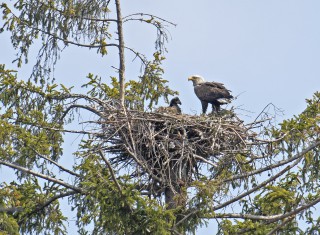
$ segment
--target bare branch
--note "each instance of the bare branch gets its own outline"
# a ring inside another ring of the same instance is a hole
[[[130,51],[136,55],[136,57],[138,57],[145,66],[147,63],[147,58],[142,54],[138,52],[131,48],[127,47],[124,48]]]
[[[56,200],[61,198],[73,195],[79,193],[76,191],[71,190],[73,191],[69,191],[59,194],[58,194],[52,197],[48,200],[42,204],[37,206],[36,208],[37,209],[32,212],[29,213],[35,213],[40,210],[41,210],[49,205]]]
[[[20,206],[21,207],[12,207],[8,208],[2,207],[0,209],[0,213],[2,212],[7,213],[11,213],[20,212],[24,210],[24,208]]]
[[[303,156],[304,155],[300,155],[300,159],[299,157],[294,163],[289,166],[286,167],[278,173],[271,177],[267,180],[261,183],[249,190],[244,193],[239,195],[228,201],[217,206],[214,206],[211,210],[213,211],[218,210],[227,206],[234,202],[239,200],[244,197],[245,197],[258,190],[269,183],[275,180],[298,164]]]
[[[11,163],[6,161],[0,160],[0,164],[3,165],[5,165],[9,167],[35,176],[58,184],[65,187],[73,190],[77,192],[83,193],[84,192],[83,189],[77,187],[69,184],[61,180],[54,178],[50,177],[50,176],[35,172],[31,170],[21,166]]]
[[[49,158],[45,156],[40,154],[34,149],[32,149],[38,156],[48,161],[56,166],[61,170],[70,174],[77,177],[81,178],[81,175],[66,168]]]
[[[108,167],[113,180],[115,183],[119,191],[119,193],[122,193],[122,189],[115,176],[115,174],[112,167],[110,163],[105,157],[101,150],[99,150],[99,153],[101,157]]]
[[[137,156],[129,149],[126,146],[126,151],[128,151],[128,152],[134,159],[140,167],[141,167],[149,173],[152,178],[160,182],[162,182],[162,179],[154,175],[148,167],[149,166],[145,166],[142,162],[138,160]]]
[[[271,222],[273,222],[284,219],[289,218],[291,218],[301,212],[315,205],[320,202],[320,197],[316,199],[297,208],[291,211],[284,214],[271,215],[267,216],[259,215],[243,214],[231,213],[216,213],[211,216],[204,217],[207,218],[233,218],[246,219],[259,220],[263,220]]]
[[[283,215],[284,214],[272,215],[268,216],[258,215],[248,214],[230,213],[217,213],[211,217],[210,216],[207,218],[224,218],[243,219],[260,220],[273,221],[278,220],[279,217]]]
[[[69,111],[75,108],[79,108],[87,110],[99,116],[100,117],[104,116],[103,115],[103,113],[99,111],[98,110],[86,105],[72,104],[74,105],[70,105],[65,111],[62,117],[60,118],[62,119],[66,116]]]
[[[124,22],[126,22],[132,20],[141,20],[146,21],[142,18],[137,19],[133,19],[131,18],[130,20],[130,17],[140,16],[141,17],[147,16],[153,19],[157,19],[163,22],[165,22],[174,26],[176,26],[178,25],[171,22],[157,16],[151,14],[141,13],[133,13],[135,14],[131,14],[127,16],[123,17]]]
[[[280,161],[275,164],[271,164],[266,167],[256,170],[249,172],[244,173],[239,175],[235,175],[227,179],[223,180],[223,182],[229,182],[234,180],[248,177],[254,175],[270,170],[287,164],[299,158],[311,150],[320,145],[320,141],[312,143],[309,147],[308,147],[304,149],[299,153],[292,157],[285,160]]]
[[[208,160],[207,160],[204,158],[198,155],[194,154],[194,156],[195,158],[200,160],[208,164],[209,165],[214,166],[212,167],[217,167],[217,164],[214,163]]]
[[[41,154],[33,148],[30,146],[28,146],[32,151],[36,153],[39,157],[48,161],[58,167],[59,169],[72,175],[80,178],[82,176],[78,174],[77,173],[70,170],[57,163],[57,162]],[[21,140],[20,142],[22,142]],[[25,144],[24,142],[23,144]]]
[[[64,133],[81,134],[88,134],[97,136],[101,136],[101,133],[97,133],[88,131],[84,131],[70,130],[57,128],[51,127],[46,127],[41,125],[37,125],[36,123],[15,122],[17,123],[21,123],[25,125],[29,125],[35,127],[41,128],[42,129],[55,131]]]

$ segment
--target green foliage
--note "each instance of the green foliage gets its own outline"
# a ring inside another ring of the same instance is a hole
[[[286,190],[285,188],[277,186],[268,186],[263,190],[262,194],[259,194],[256,198],[256,207],[260,214],[268,215],[269,214],[274,214],[285,213],[291,210],[295,205],[294,205],[296,201],[295,193],[291,191]],[[264,194],[263,196],[261,195]]]
[[[263,226],[261,227],[259,222],[255,222],[250,220],[247,220],[243,222],[238,221],[237,220],[235,225],[229,220],[225,220],[220,223],[219,228],[218,234],[228,235],[239,234],[249,235],[253,234],[262,235],[268,234],[271,230],[264,227]]]
[[[142,196],[140,192],[136,188],[136,184],[131,182],[130,177],[123,175],[117,178],[117,182],[121,185],[121,192],[116,186],[115,182],[112,180],[109,169],[104,167],[101,161],[101,157],[89,150],[95,149],[93,142],[86,141],[81,144],[82,151],[77,154],[81,161],[77,168],[81,174],[82,178],[80,184],[86,189],[88,193],[84,195],[76,195],[73,200],[74,204],[77,205],[77,222],[80,234],[86,234],[85,226],[94,223],[94,229],[92,234],[170,234],[169,230],[173,224],[174,216],[172,211],[167,210],[156,201],[146,196]]]
[[[108,7],[109,1],[90,1],[86,0],[76,1],[67,1],[63,0],[53,1],[36,1],[18,0],[14,5],[14,9],[12,9],[5,3],[1,3],[2,15],[4,23],[0,29],[0,31],[9,30],[12,34],[11,40],[15,49],[18,49],[18,56],[16,62],[20,68],[23,62],[27,63],[29,51],[33,43],[39,38],[42,42],[42,46],[39,52],[39,60],[37,64],[37,68],[34,72],[33,77],[36,81],[40,78],[47,76],[50,71],[50,65],[56,63],[61,50],[70,44],[81,45],[85,42],[90,42],[84,46],[97,48],[97,52],[103,55],[107,55],[106,42],[111,36],[108,32],[109,22],[105,21],[100,21],[92,22],[91,19],[107,19],[109,11]],[[15,15],[18,11],[19,15]]]
[[[33,179],[26,181],[22,184],[18,185],[17,183],[13,182],[8,185],[4,183],[0,189],[0,205],[9,208],[17,208],[18,213],[14,212],[13,214],[2,214],[4,221],[3,229],[10,234],[18,234],[18,228],[22,233],[26,232],[34,234],[66,234],[64,223],[67,218],[63,216],[59,206],[59,201],[54,201],[47,203],[54,194],[60,191],[54,184],[44,184],[43,190],[37,181],[34,177]]]
[[[3,235],[19,235],[19,227],[16,221],[13,217],[12,215],[8,215],[7,213],[0,213],[0,234]]]
[[[0,67],[0,102],[1,106],[0,123],[0,160],[31,169],[37,169],[41,172],[54,176],[48,168],[48,162],[44,162],[43,159],[49,159],[56,162],[60,157],[62,153],[61,145],[63,142],[62,132],[56,130],[61,130],[64,123],[62,116],[64,115],[63,104],[63,97],[67,95],[70,91],[65,88],[61,88],[64,92],[57,91],[58,86],[55,84],[44,86],[38,86],[29,81],[18,81],[14,71],[8,70],[2,64]],[[44,184],[43,188],[33,176],[23,171],[15,171],[19,179],[26,179],[21,185],[14,182],[9,185],[4,184],[0,189],[0,200],[2,208],[18,208],[19,213],[7,214],[2,213],[1,217],[3,229],[9,234],[17,234],[18,225],[19,223],[19,231],[35,234],[65,234],[65,228],[64,223],[66,219],[62,214],[59,208],[59,204],[57,200],[50,203],[42,208],[43,204],[56,194],[65,191],[52,184]]]
[[[282,141],[275,143],[272,147],[282,153],[285,153],[291,156],[316,141],[319,141],[320,131],[320,92],[316,92],[312,99],[307,99],[306,101],[308,105],[306,109],[300,114],[282,122],[279,129],[274,129],[270,130],[270,134],[275,138],[281,137]],[[320,158],[320,147],[316,147],[304,155],[303,163],[300,171],[297,177],[303,181],[303,187],[309,192],[316,192],[318,188],[319,184],[318,180],[320,176],[319,174]]]
[[[171,90],[166,84],[168,81],[162,78],[164,72],[162,68],[160,67],[162,62],[165,58],[158,52],[155,52],[153,61],[151,61],[146,65],[144,73],[140,78],[140,82],[131,85],[133,96],[136,95],[141,96],[142,103],[140,107],[144,107],[145,104],[149,108],[151,108],[158,103],[159,98],[163,96],[168,102],[168,95],[177,95],[178,92]],[[148,105],[145,101],[149,101]]]
[[[223,220],[219,225],[219,229],[218,234],[225,235],[230,235],[239,234],[249,235],[253,234],[262,235],[269,234],[276,226],[280,224],[280,223],[273,224],[263,223],[259,222],[261,221],[251,220],[246,220],[244,221],[236,220],[234,224],[229,220]],[[310,234],[308,233],[303,233],[303,231],[297,227],[297,223],[295,222],[289,222],[289,223],[277,230],[281,234]]]
[[[114,188],[111,188],[106,179],[102,180],[100,176],[97,181],[83,182],[86,186],[90,187],[92,193],[85,196],[76,197],[75,201],[78,205],[78,224],[80,234],[85,234],[85,226],[94,223],[94,229],[92,234],[100,234],[104,233],[113,234],[170,234],[169,230],[172,224],[173,218],[173,214],[160,206],[157,202],[153,201],[146,197],[142,197],[138,191],[134,189],[134,186],[127,183],[121,183],[122,189],[121,193]]]
[[[36,155],[42,155],[57,160],[62,153],[61,144],[63,142],[62,133],[55,130],[61,129],[63,123],[61,119],[63,112],[61,100],[54,100],[53,97],[57,97],[61,93],[55,89],[55,85],[43,87],[32,84],[32,82],[17,81],[17,79],[10,70],[6,70],[2,64],[0,67],[0,102],[2,109],[0,121],[0,135],[1,139],[0,154],[0,159],[14,161],[20,165],[26,167],[31,167],[36,163],[40,165]]]
[[[165,58],[158,52],[156,52],[152,61],[148,62],[145,68],[144,74],[140,76],[138,81],[134,80],[129,80],[125,85],[125,98],[127,107],[131,109],[143,110],[147,108],[151,109],[154,105],[158,104],[159,99],[163,97],[168,103],[168,96],[173,95],[177,95],[179,92],[174,91],[167,86],[168,81],[162,78],[164,71],[160,66],[162,62]],[[85,84],[81,87],[89,88],[90,89],[87,94],[93,97],[97,97],[100,99],[106,99],[110,98],[117,99],[119,98],[119,90],[120,86],[119,82],[116,77],[111,77],[111,83],[109,86],[101,81],[101,77],[92,75],[91,73],[86,77],[90,80]]]
[[[284,214],[288,213],[302,205],[306,205],[319,198],[320,194],[319,187],[319,174],[320,166],[319,161],[320,151],[319,147],[314,147],[304,155],[298,167],[291,171],[286,172],[283,178],[270,185],[265,186],[251,201],[245,200],[239,201],[242,208],[242,213],[247,214],[263,216]],[[272,128],[265,131],[270,137],[279,140],[274,142],[268,147],[272,150],[269,153],[274,155],[273,158],[280,157],[284,159],[291,159],[303,149],[319,141],[320,108],[320,93],[316,92],[312,99],[307,99],[307,108],[300,114],[288,120],[284,120],[280,125],[280,128]],[[278,230],[283,234],[310,234],[319,232],[319,216],[314,214],[312,208],[306,208],[305,211],[284,220],[270,222],[250,219],[242,220],[224,220],[219,226],[219,234],[254,234],[267,234],[280,225],[284,223]],[[299,226],[299,219],[305,219],[310,226],[303,231]]]

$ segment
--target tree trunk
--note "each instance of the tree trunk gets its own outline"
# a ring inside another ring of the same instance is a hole
[[[172,160],[171,165],[171,166],[167,173],[167,177],[170,181],[169,185],[165,188],[165,202],[168,210],[169,209],[175,209],[179,207],[185,208],[186,206],[187,191],[186,193],[187,174],[188,168],[186,164],[174,164],[177,162],[173,161]],[[179,228],[178,229],[180,234],[184,235],[186,233],[183,229]],[[180,221],[182,218],[182,216],[178,214],[176,218],[176,222]]]
[[[186,185],[187,179],[187,166],[185,165],[173,164],[176,162],[172,161],[172,165],[170,169],[168,170],[167,175],[167,179],[168,177],[170,184],[166,187],[165,192],[165,201],[168,209],[172,209],[176,208],[179,206],[185,207],[186,192],[182,188]]]
[[[124,46],[123,27],[122,15],[121,13],[120,0],[115,0],[116,5],[117,19],[117,26],[119,46],[119,58],[120,62],[119,69],[119,74],[120,92],[119,90],[120,96],[120,101],[122,106],[124,107],[125,93],[125,67]]]

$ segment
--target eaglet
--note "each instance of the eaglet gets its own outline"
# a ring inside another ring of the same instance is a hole
[[[155,111],[157,112],[167,114],[181,114],[181,108],[178,106],[182,104],[179,98],[177,97],[176,97],[174,98],[170,101],[169,107],[160,107]]]

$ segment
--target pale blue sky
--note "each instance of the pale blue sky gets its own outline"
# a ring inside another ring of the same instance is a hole
[[[154,14],[177,24],[177,27],[169,27],[172,38],[167,45],[168,50],[167,59],[164,64],[165,72],[164,77],[168,79],[172,87],[180,92],[180,98],[183,104],[181,109],[186,113],[201,113],[200,103],[193,92],[192,83],[187,81],[187,77],[193,74],[200,74],[209,81],[223,82],[227,88],[233,91],[233,95],[240,95],[233,105],[249,111],[238,110],[239,114],[247,121],[253,120],[258,113],[270,102],[284,110],[284,116],[278,119],[288,118],[303,111],[305,107],[305,98],[310,98],[314,92],[320,89],[320,0],[202,0],[198,1],[184,0],[122,0],[123,16],[133,13],[141,12]],[[114,60],[114,56],[102,58],[93,51],[71,47],[62,54],[55,75],[59,82],[65,82],[70,85],[81,84],[77,80],[84,78],[90,71],[107,77],[114,72],[111,66],[117,66],[118,62]],[[140,50],[150,56],[153,51],[155,36],[155,30],[149,26],[137,22],[125,25],[125,39],[127,46]],[[0,63],[7,63],[15,58],[5,34],[0,35]],[[130,63],[134,56],[127,52],[128,69],[127,74],[128,79],[136,77],[139,73],[139,63]],[[23,67],[21,75],[26,76],[31,67]],[[199,230],[199,234],[209,234],[210,229]],[[110,49],[111,54],[116,50]]]
[[[161,16],[178,24],[176,28],[171,28],[172,40],[168,45],[169,53],[165,64],[166,76],[174,88],[180,91],[184,112],[195,110],[200,113],[200,103],[193,94],[192,85],[185,79],[192,74],[199,74],[210,80],[223,82],[236,95],[242,93],[234,103],[235,107],[241,105],[245,109],[257,113],[270,102],[283,109],[287,118],[302,111],[305,106],[304,99],[311,97],[314,92],[320,88],[320,65],[320,1],[273,0],[263,1],[243,1],[239,0],[201,1],[154,1],[144,0],[123,8],[128,13],[139,11],[150,12]],[[134,35],[135,31],[128,31],[127,38],[128,43],[140,44],[141,49],[145,47],[146,39],[140,35]],[[128,0],[122,3],[132,2]]]

